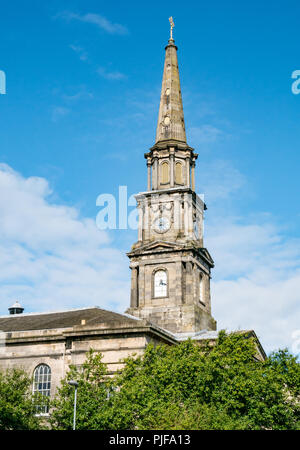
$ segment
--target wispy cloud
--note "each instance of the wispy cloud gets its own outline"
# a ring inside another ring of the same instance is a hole
[[[81,47],[76,45],[72,45],[71,43],[70,48],[79,56],[80,60],[85,61],[88,59],[88,55],[86,51]]]
[[[89,100],[93,98],[94,97],[93,93],[89,92],[84,86],[82,87],[80,87],[78,91],[74,93],[70,94],[65,94],[67,93],[62,94],[62,99],[69,104],[69,103],[73,103],[78,101],[81,100]]]
[[[103,67],[99,67],[97,70],[97,73],[102,77],[109,80],[118,80],[125,79],[126,77],[126,75],[118,71],[109,71]]]
[[[70,113],[70,109],[65,107],[59,106],[55,106],[54,108],[53,106],[51,118],[53,122],[57,122],[60,119],[64,117]]]
[[[219,138],[223,136],[223,132],[219,129],[209,124],[205,124],[207,125],[203,125],[200,127],[192,127],[188,129],[188,135],[192,142],[196,142],[199,144],[215,143]]]
[[[229,198],[247,184],[247,181],[244,175],[229,161],[221,159],[214,159],[207,162],[202,161],[196,169],[199,174],[198,178],[203,192],[205,192],[205,196],[210,204],[223,201]]]
[[[126,26],[116,23],[112,22],[105,17],[99,14],[91,13],[84,14],[82,15],[68,11],[66,11],[59,14],[57,16],[69,21],[72,20],[76,20],[87,23],[96,25],[97,26],[104,31],[110,34],[116,34],[123,35],[128,34],[128,30]]]

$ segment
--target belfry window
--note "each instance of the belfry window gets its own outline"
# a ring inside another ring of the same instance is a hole
[[[163,162],[161,165],[161,182],[162,184],[166,184],[169,183],[169,164],[167,162]]]
[[[200,275],[199,280],[199,301],[203,304],[205,304],[205,282],[204,277],[201,273]]]
[[[159,270],[155,272],[154,279],[154,297],[166,297],[167,295],[167,272],[164,270]]]
[[[182,164],[180,162],[176,162],[175,169],[175,182],[178,184],[183,184],[182,169]]]
[[[33,393],[39,393],[45,396],[50,397],[51,382],[51,370],[49,366],[45,364],[41,364],[34,369],[33,389]],[[50,411],[48,405],[38,405],[37,408],[37,414],[46,414]]]

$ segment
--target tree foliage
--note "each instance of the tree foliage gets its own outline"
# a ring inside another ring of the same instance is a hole
[[[72,366],[62,385],[54,402],[51,423],[55,429],[66,429],[71,427],[72,421],[74,392],[66,382],[72,378],[78,381],[78,403],[77,428],[82,429],[282,429],[300,429],[299,391],[300,387],[300,366],[297,359],[284,350],[274,353],[264,362],[255,360],[256,350],[254,340],[239,334],[227,335],[221,331],[216,345],[211,348],[201,346],[190,340],[181,343],[175,346],[155,346],[149,345],[143,356],[126,358],[123,370],[112,378],[108,377],[105,365],[101,361],[101,355],[91,351],[81,369]]]
[[[0,373],[0,430],[18,430],[41,429],[43,426],[41,422],[41,418],[36,415],[37,409],[37,405],[39,405],[45,401],[45,399],[38,395],[32,395],[31,391],[32,381],[25,371],[20,369],[10,369]]]
[[[86,362],[80,367],[71,365],[65,379],[61,380],[61,385],[58,390],[58,394],[51,405],[53,409],[51,414],[50,423],[54,429],[72,429],[73,421],[74,395],[74,388],[67,383],[72,380],[78,381],[77,398],[77,407],[76,418],[77,428],[93,430],[105,428],[105,410],[111,383],[110,379],[107,376],[107,370],[106,365],[101,362],[102,355],[91,350],[87,354]]]

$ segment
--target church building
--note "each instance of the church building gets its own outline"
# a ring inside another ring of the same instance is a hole
[[[61,380],[65,375],[70,364],[80,365],[84,362],[87,351],[92,348],[101,353],[111,375],[122,368],[122,359],[133,354],[142,354],[148,343],[174,345],[183,340],[190,338],[201,344],[207,342],[213,345],[218,336],[216,322],[211,313],[210,279],[214,263],[209,251],[204,247],[203,226],[205,204],[195,191],[195,166],[198,155],[187,143],[177,57],[177,49],[172,34],[173,23],[171,19],[171,35],[165,50],[165,59],[155,143],[145,155],[147,167],[147,190],[136,195],[139,218],[137,241],[128,253],[131,272],[131,295],[129,308],[122,314],[95,307],[43,313],[24,313],[21,305],[17,302],[9,308],[9,314],[0,318],[0,339],[2,343],[0,350],[0,369],[23,367],[33,378],[33,390],[53,397]],[[257,347],[257,359],[262,360],[267,356],[253,330],[241,331],[246,337],[254,336]]]

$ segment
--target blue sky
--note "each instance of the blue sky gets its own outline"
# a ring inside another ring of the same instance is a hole
[[[143,155],[154,142],[165,46],[169,35],[168,16],[173,15],[175,22],[174,36],[177,46],[188,143],[200,154],[196,171],[197,191],[204,194],[208,208],[206,219],[206,244],[216,263],[213,275],[212,295],[213,313],[221,328],[254,328],[268,351],[285,345],[297,353],[300,318],[300,235],[299,179],[300,97],[291,93],[291,73],[300,68],[299,35],[299,5],[297,1],[249,2],[229,1],[164,3],[80,1],[34,1],[2,3],[0,21],[0,70],[6,71],[7,95],[0,95],[0,205],[2,212],[0,222],[0,248],[2,255],[0,275],[0,313],[5,314],[10,303],[18,297],[28,312],[94,305],[124,311],[129,301],[129,271],[125,253],[136,239],[136,232],[131,230],[101,232],[95,228],[96,198],[101,193],[118,193],[118,185],[127,185],[129,195],[146,189],[146,167]]]

